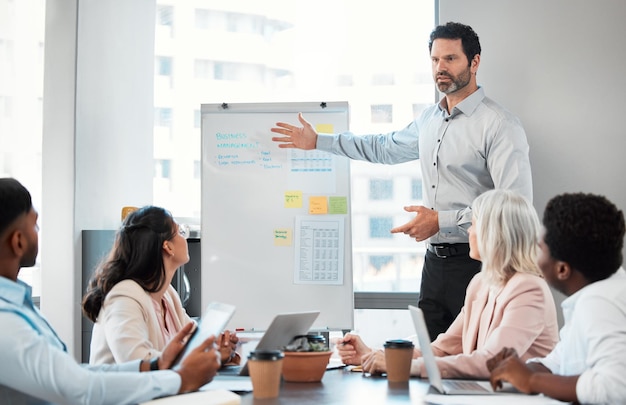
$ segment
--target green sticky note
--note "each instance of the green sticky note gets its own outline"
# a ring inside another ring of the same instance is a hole
[[[347,214],[348,210],[347,201],[347,197],[343,196],[344,197],[331,196],[329,199],[329,214]]]

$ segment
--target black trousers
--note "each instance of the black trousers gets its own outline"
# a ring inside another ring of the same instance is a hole
[[[442,258],[427,250],[423,268],[418,306],[422,309],[432,342],[441,333],[446,331],[458,314],[463,306],[467,287],[474,275],[480,271],[481,263],[465,255]]]

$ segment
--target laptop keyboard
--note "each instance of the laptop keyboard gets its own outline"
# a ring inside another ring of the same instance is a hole
[[[450,390],[458,391],[459,390],[467,391],[490,392],[486,388],[475,382],[471,381],[449,380],[444,382],[446,387]]]

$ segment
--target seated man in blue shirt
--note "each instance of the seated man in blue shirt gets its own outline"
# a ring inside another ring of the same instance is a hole
[[[219,367],[219,354],[214,347],[214,337],[209,338],[183,361],[181,367],[176,371],[167,370],[184,346],[186,338],[193,328],[193,323],[189,323],[175,336],[159,358],[148,361],[134,361],[118,365],[98,366],[85,366],[78,364],[72,356],[67,353],[65,345],[33,304],[30,286],[17,279],[20,268],[34,266],[38,250],[38,215],[32,204],[30,192],[13,178],[0,178],[0,348],[0,396],[2,403],[17,404],[43,404],[53,403],[76,404],[126,404],[142,402],[158,397],[196,390],[213,379]],[[138,371],[165,370],[146,373]]]
[[[521,391],[527,393],[541,393],[559,400],[587,404],[626,404],[626,385],[623,380],[626,372],[626,273],[621,267],[625,230],[624,214],[604,197],[590,194],[575,193],[557,196],[548,202],[543,218],[544,232],[540,247],[539,265],[547,281],[557,290],[568,296],[562,303],[565,324],[561,331],[561,339],[553,351],[544,358],[529,359],[526,364],[521,362],[514,350],[506,348],[487,362],[487,366],[491,371],[491,382],[495,389],[504,381],[508,381]]]

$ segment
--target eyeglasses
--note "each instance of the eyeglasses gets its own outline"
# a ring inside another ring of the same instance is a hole
[[[183,237],[183,238],[188,239],[190,235],[190,228],[188,225],[184,224],[178,224],[178,234]]]

